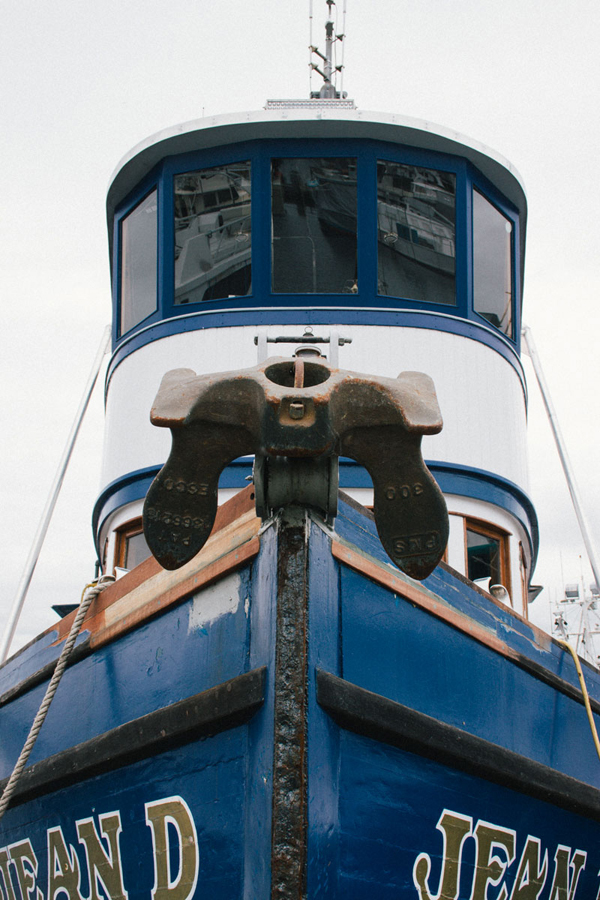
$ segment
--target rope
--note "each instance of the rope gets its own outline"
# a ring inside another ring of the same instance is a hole
[[[93,600],[110,584],[115,580],[113,575],[105,575],[85,587],[83,591],[80,605],[66,641],[55,668],[44,697],[30,730],[29,734],[0,799],[0,819],[2,818],[9,804],[43,724],[65,669],[70,655],[77,639],[87,612]]]
[[[572,645],[567,640],[557,639],[559,644],[569,651],[574,661],[579,679],[585,706],[597,754],[600,759],[600,742],[592,712],[588,692],[579,660],[579,659]]]

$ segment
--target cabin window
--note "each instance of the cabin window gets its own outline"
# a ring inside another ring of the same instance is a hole
[[[249,160],[181,174],[174,177],[175,255],[174,283],[175,305],[181,305],[245,295],[251,292],[251,166]]]
[[[128,523],[117,531],[116,540],[115,566],[129,570],[134,568],[150,556],[151,554],[145,539],[142,526],[141,518]]]
[[[456,267],[455,240],[455,210],[456,176],[450,173],[387,161],[378,161],[377,168],[378,290],[379,294],[446,305],[456,305],[455,271]]]
[[[272,290],[276,293],[354,293],[358,290],[357,277],[357,187],[356,158],[279,158],[272,160],[271,174],[272,196]]]
[[[466,540],[467,574],[470,580],[479,583],[488,590],[490,585],[500,584],[510,589],[508,547],[508,535],[499,529],[485,523],[466,519]]]
[[[505,216],[480,193],[476,189],[473,193],[473,256],[474,308],[477,313],[509,337],[513,337],[513,324],[512,315],[513,301],[512,238],[513,226],[510,220]]]
[[[120,293],[121,302],[120,319],[120,333],[124,334],[157,310],[157,193],[155,189],[129,213],[121,222],[121,248]]]

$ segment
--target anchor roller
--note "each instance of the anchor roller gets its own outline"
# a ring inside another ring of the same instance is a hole
[[[394,380],[330,368],[325,359],[307,360],[274,357],[255,367],[234,372],[198,376],[190,369],[171,370],[164,376],[151,413],[152,424],[172,429],[171,455],[149,489],[144,506],[144,532],[150,549],[163,568],[176,569],[195,557],[208,538],[216,516],[218,480],[223,469],[236,457],[254,453],[257,512],[264,518],[281,506],[295,503],[314,507],[331,520],[336,514],[338,456],[349,456],[365,467],[373,481],[375,521],[382,544],[393,562],[411,577],[423,580],[440,561],[448,538],[448,516],[444,498],[421,455],[421,436],[440,432],[442,421],[432,379],[419,372],[403,372]]]

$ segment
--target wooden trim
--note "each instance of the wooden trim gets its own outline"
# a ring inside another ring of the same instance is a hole
[[[585,704],[582,692],[568,682],[509,646],[486,628],[451,607],[442,599],[407,581],[381,564],[348,546],[332,540],[332,554],[336,559],[368,578],[385,587],[496,653],[511,661],[534,677],[579,703]],[[535,627],[530,622],[526,626],[536,633],[549,647],[553,642],[552,638]],[[520,616],[498,601],[481,592],[487,601],[500,607],[511,615]],[[590,697],[590,703],[594,712],[600,714],[600,702]],[[467,582],[459,573],[452,573],[460,580]]]
[[[511,599],[511,606],[513,605],[512,596],[512,588],[509,541],[511,533],[488,522],[469,515],[465,515],[465,558],[466,562],[465,571],[469,577],[467,534],[468,531],[499,541],[499,556],[500,582],[507,590]]]
[[[259,553],[260,543],[257,536],[235,549],[223,556],[211,561],[195,572],[188,573],[182,580],[169,578],[172,573],[162,573],[154,578],[151,583],[146,582],[124,597],[84,621],[84,627],[91,632],[90,645],[92,649],[102,646],[183,600],[188,596],[201,590],[227,573],[235,570],[254,558]]]
[[[69,667],[104,645],[197,592],[224,575],[246,564],[258,554],[260,547],[258,534],[261,524],[254,511],[253,492],[249,487],[220,508],[213,531],[206,545],[196,557],[176,572],[164,570],[152,556],[104,590],[92,603],[83,624],[83,635],[87,635],[75,648],[68,662]],[[57,663],[53,660],[5,692],[0,698],[0,707],[20,696],[51,677]],[[55,638],[54,645],[59,645],[66,639],[76,614],[75,610],[38,637],[37,642],[47,633]]]
[[[261,523],[252,510],[215,533],[196,557],[180,569],[172,571],[165,570],[151,557],[104,590],[92,604],[82,628],[89,632],[92,649],[112,640],[154,615],[161,612],[225,574],[241,566],[258,554],[260,544],[257,536]],[[60,621],[52,630],[57,634],[56,645],[64,640],[70,629],[75,612]]]
[[[529,621],[529,581],[526,557],[522,542],[518,541],[519,563],[519,571],[522,596],[522,608],[524,618]]]
[[[144,608],[145,601],[143,591],[137,606],[109,627],[105,624],[103,611],[94,611],[94,615],[84,620],[84,631],[96,630],[94,634],[89,634],[87,638],[75,647],[68,660],[67,667],[70,667],[86,657],[99,647],[115,639],[153,616],[163,612],[171,606],[184,599],[188,594],[202,589],[224,574],[237,568],[256,556],[261,546],[257,536],[244,546],[219,559],[212,565],[205,568],[198,576],[188,579],[163,596],[158,596]],[[36,672],[13,687],[0,696],[0,708],[42,683],[50,679],[56,666],[57,660],[52,660]],[[145,562],[158,565],[153,558]],[[65,619],[70,620],[75,613],[71,613]],[[125,593],[124,603],[130,595]],[[123,579],[113,585],[117,587]],[[97,600],[102,599],[102,593]],[[146,564],[142,563],[138,569]]]
[[[178,746],[245,724],[263,704],[265,695],[266,668],[262,667],[238,676],[226,682],[117,727],[110,731],[54,755],[25,769],[10,803],[11,807],[101,774],[159,754]],[[8,778],[0,782],[0,794],[5,788]]]
[[[353,732],[452,767],[578,814],[600,821],[600,790],[538,762],[353,684],[325,671],[317,669],[317,701],[341,727]]]
[[[122,525],[117,528],[115,534],[116,543],[115,548],[113,572],[116,567],[123,568],[128,568],[126,564],[126,552],[128,545],[128,540],[132,537],[143,533],[142,521],[142,517],[138,516]],[[151,550],[148,550],[149,555]]]

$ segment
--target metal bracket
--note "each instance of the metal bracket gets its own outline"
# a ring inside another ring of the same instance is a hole
[[[302,335],[298,336],[281,335],[274,337],[268,336],[266,330],[261,328],[253,340],[258,349],[258,364],[263,363],[268,357],[268,343],[288,343],[306,345],[329,344],[329,365],[334,368],[339,368],[339,347],[352,343],[352,338],[341,337],[336,330],[331,330],[328,337],[315,336],[311,326],[306,326]],[[296,351],[296,355],[301,355],[302,351]],[[317,347],[312,348],[317,355]]]
[[[422,435],[438,433],[443,426],[432,380],[422,373],[404,372],[395,380],[337,370],[324,360],[272,358],[253,368],[223,374],[198,376],[190,369],[173,370],[164,376],[150,418],[156,426],[172,428],[172,448],[169,459],[149,489],[144,508],[144,531],[151,551],[164,568],[175,569],[192,559],[208,539],[216,515],[218,479],[225,466],[239,456],[254,453],[258,459],[255,476],[259,514],[263,516],[284,505],[303,504],[318,509],[330,519],[335,515],[336,472],[338,455],[350,456],[366,468],[373,480],[375,518],[381,542],[394,563],[413,578],[426,578],[441,559],[448,536],[448,515],[443,495],[423,461],[420,447]]]

